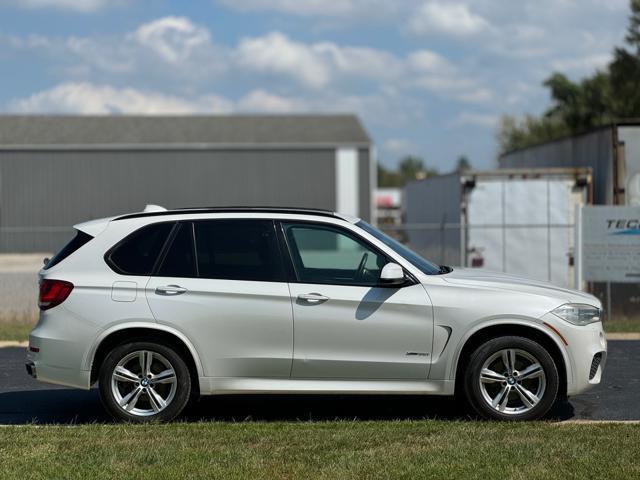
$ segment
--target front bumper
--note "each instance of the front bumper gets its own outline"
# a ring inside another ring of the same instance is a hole
[[[601,322],[594,323],[586,326],[575,326],[549,313],[542,318],[550,332],[554,336],[563,344],[567,375],[567,395],[570,396],[582,393],[599,384],[602,378],[607,356],[607,343]]]

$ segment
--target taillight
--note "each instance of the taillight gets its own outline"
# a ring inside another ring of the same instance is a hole
[[[42,310],[46,310],[54,307],[64,302],[74,288],[74,285],[68,281],[43,279],[40,283],[39,294],[39,308]]]

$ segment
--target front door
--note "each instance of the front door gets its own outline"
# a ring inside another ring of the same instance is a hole
[[[290,284],[294,317],[294,353],[292,378],[374,379],[426,379],[430,362],[433,330],[433,316],[431,303],[423,287],[417,283],[398,288],[379,286],[380,271],[389,260],[386,256],[349,231],[329,224],[309,223],[283,223],[283,230],[292,259],[297,281]]]
[[[150,278],[146,290],[148,302],[157,321],[178,328],[196,345],[207,376],[224,377],[290,377],[293,348],[293,327],[290,294],[284,275],[273,220],[204,220],[180,224],[163,261],[155,275]]]

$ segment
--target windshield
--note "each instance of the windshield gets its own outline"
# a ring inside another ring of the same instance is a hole
[[[416,267],[425,274],[438,274],[443,273],[441,267],[428,261],[402,244],[382,232],[374,227],[363,221],[358,221],[356,225],[379,240],[392,249],[406,260]]]

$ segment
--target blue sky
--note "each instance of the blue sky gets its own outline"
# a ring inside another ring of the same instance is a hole
[[[629,9],[627,0],[202,0],[198,1],[132,0],[0,0],[0,108],[4,113],[220,113],[357,112],[376,143],[380,160],[391,167],[405,154],[421,155],[428,165],[447,172],[461,154],[467,155],[475,168],[491,168],[495,163],[497,122],[502,114],[540,113],[548,105],[548,95],[540,83],[555,69],[577,79],[607,64],[614,46],[622,43]]]

